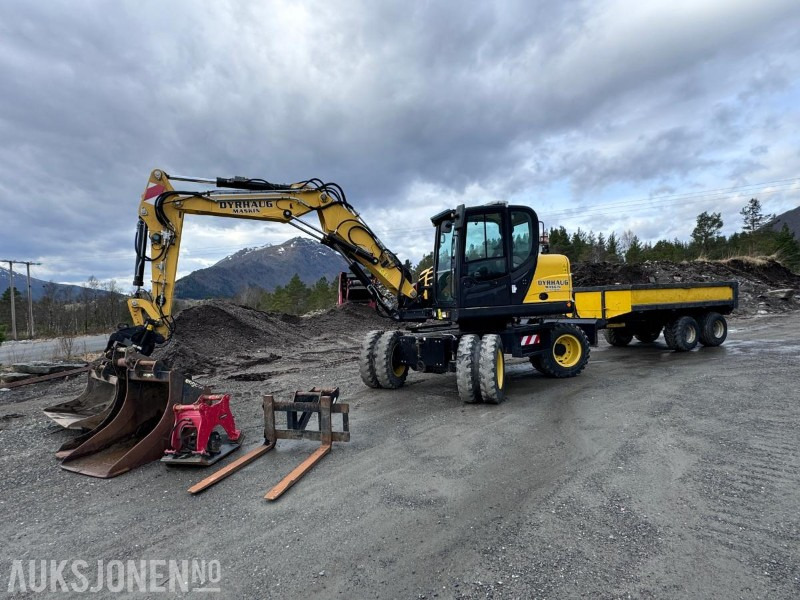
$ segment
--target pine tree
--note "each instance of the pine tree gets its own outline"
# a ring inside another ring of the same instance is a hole
[[[723,222],[721,218],[721,213],[709,213],[705,211],[697,216],[696,226],[692,232],[691,236],[695,244],[700,247],[702,253],[707,253],[711,246],[712,242],[716,241],[723,226]]]
[[[628,248],[625,253],[625,262],[629,264],[633,264],[641,262],[643,257],[644,249],[637,235],[633,235],[630,241]]]
[[[775,239],[779,258],[784,265],[794,271],[800,270],[800,244],[796,239],[794,234],[785,222],[782,228]]]
[[[755,233],[769,221],[774,218],[774,215],[763,215],[762,208],[760,201],[755,198],[751,198],[747,206],[743,207],[740,212],[743,218],[743,231],[746,233]]]
[[[606,245],[607,260],[610,262],[619,262],[620,256],[618,241],[615,232],[612,231],[607,240]]]

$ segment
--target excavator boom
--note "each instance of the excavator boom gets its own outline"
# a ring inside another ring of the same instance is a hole
[[[315,179],[287,185],[270,183],[260,179],[235,178],[210,180],[193,178],[171,177],[157,168],[151,174],[139,206],[136,245],[137,256],[134,283],[137,291],[129,301],[129,308],[135,326],[147,328],[156,340],[168,339],[172,332],[172,310],[181,240],[185,214],[279,222],[292,225],[340,253],[350,263],[351,269],[368,288],[385,312],[392,314],[418,296],[411,275],[400,260],[382,244],[380,240],[348,202],[340,186]],[[178,181],[215,184],[215,189],[204,191],[179,191],[173,185]],[[143,289],[146,265],[150,262],[151,288],[148,292]],[[379,283],[395,301],[391,303],[376,289],[375,282]],[[312,214],[317,218],[318,224],[303,219]]]

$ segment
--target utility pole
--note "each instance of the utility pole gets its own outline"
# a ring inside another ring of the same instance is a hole
[[[28,335],[29,339],[33,339],[35,334],[33,310],[30,270],[31,262],[26,263],[27,273],[27,289],[28,301],[29,323],[29,328]]]
[[[27,269],[28,316],[28,326],[27,330],[29,338],[33,338],[35,332],[34,328],[30,268],[31,265],[41,265],[41,263],[28,261],[20,261],[5,259],[1,262],[8,262],[9,266],[9,286],[12,328],[12,338],[17,341],[17,333],[15,309],[15,296],[13,264],[25,264]]]
[[[10,302],[10,306],[12,327],[12,336],[15,342],[17,339],[17,334],[15,312],[15,301],[14,303],[15,295],[14,290],[13,267],[14,261],[9,261],[9,273],[10,277],[9,282]]]

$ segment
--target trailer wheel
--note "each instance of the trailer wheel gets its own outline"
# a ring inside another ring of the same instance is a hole
[[[541,364],[543,371],[547,376],[557,378],[564,378],[577,376],[585,367],[588,361],[590,352],[588,339],[585,334],[580,328],[573,325],[561,323],[556,325],[551,332],[551,345],[545,353],[541,355]]]
[[[635,335],[637,340],[643,343],[651,343],[656,341],[660,335],[662,327],[660,325],[656,326],[653,326],[649,328],[643,328],[639,329]]]
[[[479,376],[481,396],[485,402],[492,404],[501,404],[505,399],[504,355],[501,337],[496,334],[487,334],[482,337],[480,345]]]
[[[702,316],[699,323],[700,339],[700,343],[706,346],[714,347],[722,344],[727,337],[728,329],[726,320],[721,314],[714,312],[708,312]]]
[[[477,403],[481,401],[480,378],[479,370],[481,350],[481,343],[480,336],[473,334],[467,334],[462,336],[459,342],[456,358],[456,378],[459,397],[466,403]]]
[[[399,362],[399,341],[402,334],[400,331],[389,331],[382,334],[378,339],[375,348],[375,369],[377,380],[382,388],[395,389],[403,386],[408,372],[408,367]]]
[[[699,336],[699,327],[696,320],[690,316],[685,315],[668,322],[664,329],[664,336],[668,347],[677,352],[691,351],[697,345]]]
[[[359,372],[362,380],[365,385],[371,388],[380,388],[381,386],[377,376],[375,362],[375,350],[378,340],[383,333],[381,330],[374,330],[367,333],[362,344],[359,360]]]
[[[609,344],[613,346],[622,347],[626,346],[633,340],[633,335],[625,328],[605,328],[603,332],[604,337]]]

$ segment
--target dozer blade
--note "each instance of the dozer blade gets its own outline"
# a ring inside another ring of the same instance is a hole
[[[97,427],[76,447],[67,451],[60,466],[66,470],[101,478],[108,478],[116,476],[142,465],[160,459],[169,444],[170,433],[174,423],[172,406],[177,403],[194,402],[204,390],[187,382],[182,373],[166,370],[159,362],[129,351],[124,358],[115,358],[116,365],[125,370],[118,372],[120,386],[124,383],[126,390],[124,399],[113,407],[118,409],[115,415],[109,414],[108,422]]]
[[[44,413],[57,424],[68,429],[76,429],[91,430],[98,426],[111,411],[115,399],[118,394],[118,379],[110,361],[104,360],[96,365],[89,370],[87,386],[79,397],[44,409]]]

